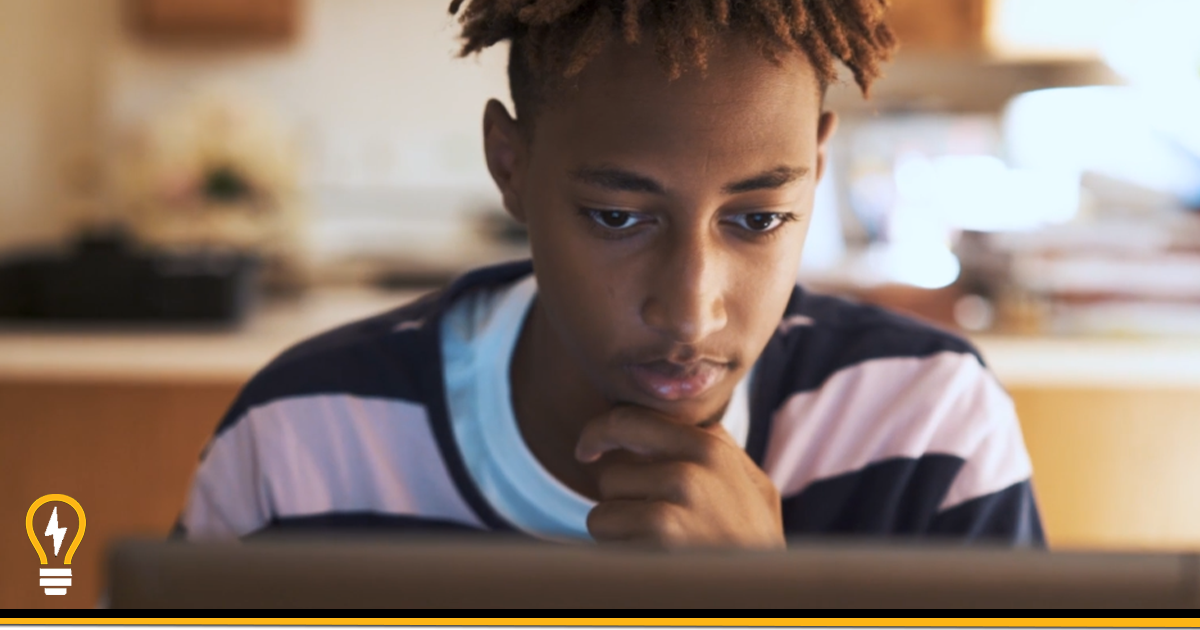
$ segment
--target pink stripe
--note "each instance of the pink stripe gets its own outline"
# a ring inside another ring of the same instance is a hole
[[[225,538],[243,535],[262,527],[273,516],[289,517],[335,512],[364,511],[444,519],[482,527],[482,523],[461,497],[448,472],[422,406],[410,402],[337,395],[322,395],[287,399],[252,409],[236,426],[218,436],[198,472],[183,520],[191,538]]]
[[[924,358],[894,358],[869,361],[838,372],[818,390],[793,395],[776,413],[764,468],[784,497],[796,494],[815,481],[859,470],[874,462],[897,457],[918,457],[925,454],[950,454],[968,460],[944,501],[942,508],[1004,488],[1029,477],[1031,469],[1010,398],[972,355],[947,352]]]

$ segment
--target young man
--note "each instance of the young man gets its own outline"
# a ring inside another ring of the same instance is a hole
[[[508,531],[556,541],[640,541],[665,546],[783,547],[787,537],[806,535],[923,536],[1040,545],[1044,542],[1029,481],[1030,465],[1010,400],[967,342],[880,310],[807,293],[794,284],[814,195],[837,118],[822,109],[823,94],[840,59],[865,91],[894,47],[880,0],[455,0],[450,9],[464,22],[465,55],[504,40],[512,43],[509,72],[516,117],[494,100],[483,114],[486,160],[509,213],[528,228],[534,260],[479,270],[415,304],[318,336],[284,353],[248,384],[205,451],[179,527],[188,539],[242,537],[281,527]]]

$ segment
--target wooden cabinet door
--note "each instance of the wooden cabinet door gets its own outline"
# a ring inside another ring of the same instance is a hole
[[[982,51],[986,46],[987,0],[895,0],[890,10],[888,20],[899,40],[902,50],[940,52],[971,52]]]
[[[184,42],[199,43],[207,42],[222,43],[265,43],[286,41],[294,36],[298,19],[298,8],[296,0],[128,0],[129,17],[135,32],[145,40],[164,43]]]

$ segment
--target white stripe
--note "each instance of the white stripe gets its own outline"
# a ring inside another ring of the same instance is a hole
[[[64,588],[45,588],[45,595],[52,595],[57,596],[66,595],[68,589]]]
[[[42,568],[40,571],[40,576],[45,577],[70,577],[72,574],[70,568]]]
[[[41,578],[39,582],[39,586],[47,586],[56,587],[60,586],[65,587],[71,586],[72,578]]]
[[[216,438],[198,471],[183,518],[190,539],[232,538],[262,528],[272,517],[292,517],[337,512],[370,512],[444,519],[483,528],[483,524],[459,494],[441,456],[423,406],[411,402],[340,395],[322,395],[285,399],[252,409],[236,425]]]
[[[776,413],[764,468],[784,497],[794,495],[815,481],[859,470],[872,463],[896,457],[916,458],[926,454],[948,454],[967,460],[940,507],[944,508],[1002,489],[1030,477],[1031,467],[1010,398],[972,355],[947,352],[923,358],[893,358],[868,361],[836,373],[818,390],[793,395]]]

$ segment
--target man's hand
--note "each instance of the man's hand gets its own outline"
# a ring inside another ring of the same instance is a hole
[[[754,548],[785,548],[778,490],[719,424],[709,428],[686,425],[651,410],[624,405],[590,422],[584,429],[575,451],[578,461],[593,464],[608,452],[598,478],[600,502],[588,515],[587,527],[597,542],[645,542],[669,548],[707,546]]]

